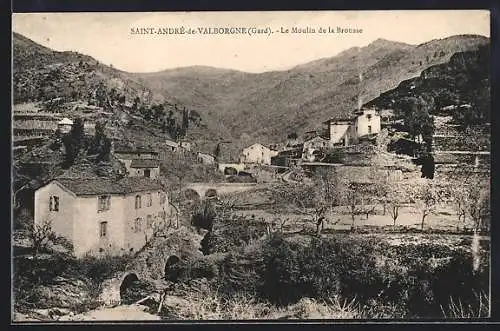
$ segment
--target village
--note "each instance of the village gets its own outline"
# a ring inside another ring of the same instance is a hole
[[[173,141],[166,138],[161,153],[152,146],[139,146],[119,140],[112,140],[110,148],[111,153],[119,162],[118,173],[125,177],[118,181],[107,178],[85,177],[85,172],[68,176],[64,174],[39,187],[34,193],[34,222],[40,224],[49,221],[55,232],[71,240],[77,257],[87,254],[121,254],[139,251],[159,228],[179,224],[178,208],[173,205],[159,183],[161,162],[176,155],[192,155],[191,159],[205,166],[212,167],[226,177],[226,183],[202,182],[186,184],[181,190],[193,191],[199,198],[228,197],[240,191],[254,190],[271,181],[298,183],[294,179],[298,168],[311,174],[321,169],[333,169],[338,176],[349,179],[353,183],[374,183],[374,177],[382,177],[395,184],[412,178],[425,177],[439,179],[446,171],[447,162],[439,162],[439,156],[455,153],[441,150],[435,153],[436,165],[432,164],[431,174],[425,174],[409,155],[387,152],[390,136],[400,136],[406,134],[395,131],[391,110],[360,109],[352,112],[351,116],[328,119],[322,123],[323,129],[305,132],[301,140],[295,132],[289,135],[286,143],[267,146],[256,142],[241,150],[238,156],[225,154],[224,146],[232,142],[219,142],[212,153],[196,152],[194,143],[185,139]],[[30,126],[35,120],[44,134],[57,132],[59,136],[70,135],[75,122],[65,117],[57,122],[51,114],[35,113],[23,115],[19,112],[14,114],[17,123]],[[486,164],[489,152],[462,152],[458,156],[473,156],[474,167],[484,169],[480,164]],[[95,135],[95,123],[84,122],[83,128],[86,134]],[[400,138],[399,143],[421,146],[410,139]],[[85,106],[90,109],[99,111],[99,107]],[[35,130],[26,130],[33,134],[41,134]],[[21,139],[41,139],[22,136]],[[16,129],[19,136],[24,133]],[[65,146],[61,146],[63,155]]]
[[[324,56],[301,57],[282,70],[269,64],[267,52],[258,73],[239,67],[204,65],[201,59],[179,67],[166,56],[154,69],[139,71],[118,67],[122,56],[106,63],[79,50],[57,51],[21,26],[34,26],[36,16],[21,17],[17,20],[21,31],[13,33],[12,178],[12,322],[24,322],[228,320],[334,320],[463,319],[491,317],[491,197],[490,39],[484,34],[459,34],[455,31],[416,43],[381,38],[333,50]],[[368,30],[355,28],[339,32],[351,38],[363,38]],[[154,51],[165,56],[158,38]],[[281,38],[299,38],[300,34],[282,34]],[[128,40],[116,38],[122,48]]]

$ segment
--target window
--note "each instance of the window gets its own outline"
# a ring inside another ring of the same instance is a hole
[[[51,196],[50,199],[49,206],[49,210],[52,211],[59,211],[59,197],[55,196]]]
[[[141,207],[141,197],[140,195],[136,195],[135,200],[135,209],[140,209]]]
[[[100,235],[101,239],[102,237],[106,237],[107,235],[107,222],[101,222],[100,225]]]
[[[153,206],[152,205],[152,196],[149,192],[147,195],[147,207]]]
[[[149,229],[153,227],[153,220],[152,215],[147,215],[147,228]]]
[[[158,192],[158,193],[160,200],[160,204],[165,204],[166,202],[166,195],[162,192]]]
[[[141,231],[141,218],[137,218],[135,219],[134,228],[134,232],[136,232],[136,233]]]
[[[104,211],[106,211],[110,209],[110,197],[109,195],[105,195],[103,196],[99,196],[98,199],[98,210],[99,212]]]
[[[372,132],[372,128],[370,124],[368,127],[368,133],[371,134]]]
[[[372,116],[372,114],[367,114],[367,119],[370,120],[371,120]]]
[[[149,169],[145,169],[144,172],[144,177],[149,178],[151,177],[151,170]]]

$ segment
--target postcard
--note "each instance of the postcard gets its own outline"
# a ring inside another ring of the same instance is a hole
[[[490,97],[491,89],[490,12],[485,10],[396,10],[386,11],[152,12],[13,13],[12,22],[12,176],[12,323],[73,323],[127,321],[290,321],[468,320],[490,318],[490,172]]]

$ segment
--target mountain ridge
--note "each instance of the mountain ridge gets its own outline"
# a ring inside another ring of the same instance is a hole
[[[88,56],[72,52],[55,52],[26,38],[20,38],[13,33],[14,48],[28,48],[27,56],[18,58],[18,67],[22,73],[35,71],[35,77],[43,76],[45,68],[35,69],[29,63],[34,60],[29,51],[32,47],[35,53],[44,55],[42,63],[57,62],[74,67],[80,61],[89,62],[93,70],[103,75],[102,80],[109,81],[113,75],[131,89],[129,100],[137,95],[149,100],[182,105],[199,113],[207,129],[201,136],[192,138],[206,141],[229,140],[242,144],[249,142],[273,143],[285,140],[287,134],[293,131],[300,133],[315,128],[326,118],[348,113],[396,86],[402,81],[420,75],[423,70],[434,65],[447,62],[455,52],[474,50],[480,46],[489,43],[489,38],[477,35],[453,36],[416,45],[394,42],[380,38],[365,46],[346,49],[335,56],[319,59],[295,66],[286,70],[278,70],[255,73],[205,66],[190,66],[149,73],[129,73],[107,66]],[[22,91],[24,81],[31,79],[29,75],[19,84]],[[54,81],[49,79],[45,84],[52,86]],[[19,90],[14,88],[14,96],[19,95]],[[76,67],[75,71],[80,74],[81,68]],[[36,90],[25,93],[32,96]],[[26,46],[27,40],[34,44]],[[59,80],[65,83],[65,76]]]

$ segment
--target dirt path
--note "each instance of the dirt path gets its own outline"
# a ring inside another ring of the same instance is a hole
[[[82,314],[71,316],[64,316],[59,319],[61,321],[85,321],[89,320],[110,321],[135,320],[158,320],[162,319],[159,316],[151,314],[146,311],[148,307],[136,305],[124,305],[120,306],[111,308],[104,308],[91,311]]]

